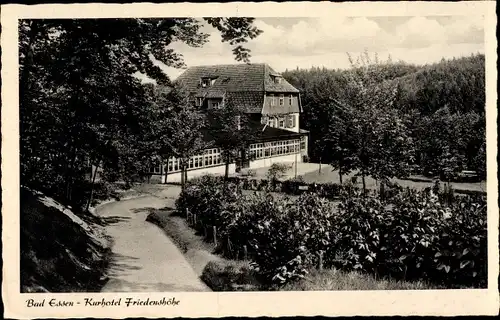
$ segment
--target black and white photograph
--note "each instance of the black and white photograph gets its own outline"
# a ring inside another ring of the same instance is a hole
[[[19,293],[30,294],[24,306],[29,308],[80,305],[90,307],[175,305],[178,296],[171,294],[162,299],[130,296],[121,299],[108,293],[264,292],[429,291],[488,289],[489,256],[488,221],[490,207],[487,182],[497,178],[487,171],[487,79],[486,58],[485,10],[470,13],[371,15],[368,11],[336,16],[282,16],[268,12],[264,18],[256,15],[184,16],[171,15],[147,17],[17,18],[19,170],[19,239],[19,281]],[[96,293],[76,302],[36,297],[54,293]]]

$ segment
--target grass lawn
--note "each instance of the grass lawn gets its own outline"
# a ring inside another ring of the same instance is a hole
[[[302,176],[305,182],[310,183],[340,183],[340,178],[337,170],[332,170],[331,166],[324,164],[321,165],[321,172],[319,163],[298,163],[296,170],[293,163],[290,163],[290,167],[282,179],[287,179],[295,177],[295,171],[296,171],[298,176]],[[414,176],[414,178],[418,178],[418,180],[427,180],[427,182],[423,181],[419,181],[395,179],[392,180],[404,187],[408,187],[416,189],[422,189],[433,185],[434,183],[432,179],[421,176]],[[486,191],[486,181],[474,183],[462,183],[452,182],[451,184],[453,188],[457,190]],[[254,178],[261,179],[266,179],[269,167],[262,168],[258,168],[253,170],[255,174]],[[367,188],[372,189],[379,188],[377,183],[372,177],[365,177]],[[343,183],[350,181],[355,174],[355,171],[347,175],[343,175]],[[361,177],[357,177],[357,185],[362,187]],[[441,183],[442,187],[444,184],[442,181]]]
[[[304,181],[311,183],[315,182],[318,183],[340,183],[338,171],[332,171],[331,167],[323,165],[320,173],[319,169],[306,173],[302,175]],[[486,191],[486,180],[481,182],[473,183],[465,183],[451,182],[452,187],[457,190]],[[428,182],[397,179],[393,179],[392,181],[396,182],[402,186],[417,189],[421,189],[432,186],[434,183],[430,178]],[[365,179],[367,187],[371,189],[378,188],[377,182],[372,177],[366,177]],[[351,173],[348,175],[343,175],[343,181],[345,182],[350,180],[356,173]],[[362,186],[361,177],[357,177],[357,185]],[[424,180],[427,178],[418,176],[415,177]],[[441,183],[442,187],[444,184],[442,181]]]
[[[302,280],[291,284],[287,284],[282,291],[303,291],[340,290],[419,290],[438,289],[438,287],[433,286],[421,281],[398,281],[391,279],[377,279],[371,275],[354,272],[347,272],[335,269],[327,269],[323,270],[314,270]]]

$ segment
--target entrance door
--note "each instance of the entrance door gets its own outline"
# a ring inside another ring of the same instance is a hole
[[[239,156],[236,162],[236,171],[238,172],[242,169],[251,167],[250,166],[250,160],[245,149],[240,149]]]

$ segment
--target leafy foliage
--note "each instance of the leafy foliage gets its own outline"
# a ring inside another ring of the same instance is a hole
[[[207,112],[208,120],[210,127],[210,133],[213,138],[214,144],[218,146],[221,150],[221,155],[226,167],[225,174],[225,179],[227,180],[229,173],[229,166],[232,161],[237,160],[242,160],[243,154],[248,146],[253,136],[253,133],[249,124],[249,117],[234,105],[230,96],[225,98],[224,109],[211,109]]]
[[[209,35],[202,31],[202,21],[193,18],[135,19],[39,19],[19,21],[20,120],[21,184],[45,192],[64,203],[83,203],[81,194],[75,192],[75,188],[89,178],[91,165],[98,168],[104,173],[100,178],[111,180],[131,180],[144,178],[150,166],[175,153],[179,157],[184,158],[188,152],[179,146],[163,146],[173,133],[164,130],[175,123],[174,113],[183,109],[177,120],[185,120],[189,111],[182,108],[185,104],[177,90],[165,96],[142,84],[135,75],[144,74],[160,85],[172,85],[167,76],[154,61],[159,61],[170,67],[184,67],[182,55],[166,47],[173,42],[179,41],[195,47],[205,45]],[[261,33],[252,24],[252,18],[207,18],[203,20],[221,32],[224,41],[235,47],[235,58],[247,61],[250,55],[241,45]],[[197,117],[192,111],[190,117]]]
[[[422,66],[411,65],[402,62],[382,61],[365,53],[356,59],[351,59],[352,68],[348,70],[332,70],[317,68],[306,70],[292,70],[284,73],[284,77],[301,91],[301,98],[304,110],[301,122],[311,133],[309,148],[312,161],[329,163],[342,174],[354,169],[363,169],[365,175],[370,175],[382,179],[387,176],[407,175],[410,167],[418,167],[416,173],[426,173],[440,174],[444,170],[475,170],[485,179],[485,87],[484,55],[475,55],[461,59],[443,60],[439,63]]]
[[[221,178],[208,176],[193,180],[192,185],[181,194],[177,204],[178,210],[188,210],[199,215],[199,219],[211,225],[216,225],[222,248],[230,245],[232,251],[240,251],[246,245],[251,264],[262,282],[270,286],[279,286],[301,279],[322,260],[324,266],[365,272],[407,280],[424,279],[448,287],[484,287],[486,283],[486,203],[484,197],[462,196],[455,198],[450,204],[443,193],[435,194],[431,191],[418,191],[393,187],[394,195],[383,199],[375,195],[363,196],[355,191],[343,198],[338,205],[313,193],[305,193],[295,199],[281,196],[274,196],[265,192],[242,196],[237,185],[232,183],[224,184]],[[232,192],[224,192],[225,187]]]
[[[291,167],[288,164],[284,163],[273,163],[269,168],[267,174],[268,180],[272,182],[271,183],[275,184],[278,180],[282,178]]]

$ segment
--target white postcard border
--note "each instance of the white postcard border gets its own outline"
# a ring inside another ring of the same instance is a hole
[[[195,4],[191,3],[159,4],[144,3],[128,4],[59,4],[24,6],[20,5],[4,5],[1,10],[2,32],[2,208],[3,275],[2,292],[5,309],[4,317],[21,319],[30,318],[104,317],[109,318],[140,317],[186,317],[320,315],[328,316],[345,315],[489,315],[497,314],[499,307],[498,282],[498,191],[496,149],[497,134],[496,125],[497,112],[496,39],[495,33],[496,27],[495,2],[466,1],[454,3],[434,2],[421,2],[337,3],[319,2]],[[305,292],[257,292],[215,293],[130,293],[20,294],[19,267],[19,163],[18,63],[17,18],[86,18],[90,17],[231,16],[273,17],[340,16],[465,15],[482,13],[485,17],[485,43],[487,90],[486,100],[487,110],[487,140],[488,242],[489,248],[488,289],[480,290],[373,291]],[[118,297],[151,298],[174,297],[181,302],[176,307],[109,307],[91,308],[80,305],[70,308],[26,308],[25,300],[33,296],[40,298],[81,301],[86,297],[93,297],[97,299]]]

